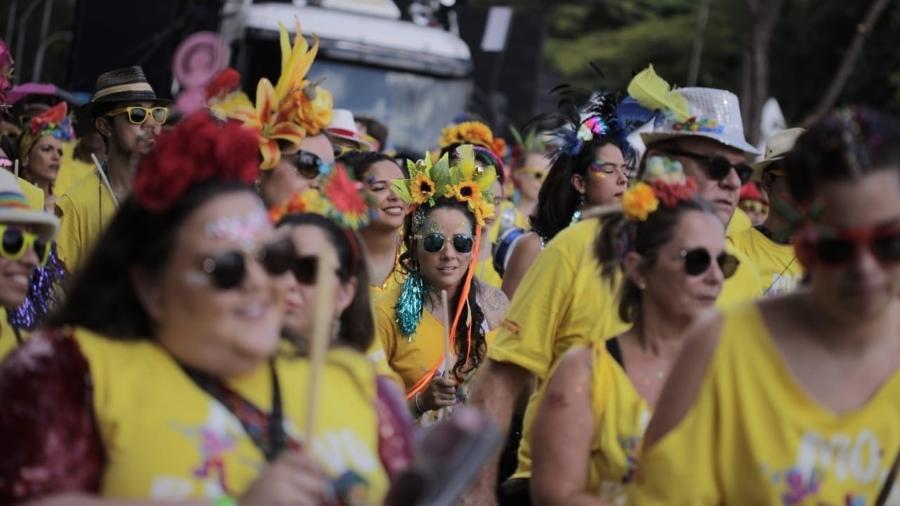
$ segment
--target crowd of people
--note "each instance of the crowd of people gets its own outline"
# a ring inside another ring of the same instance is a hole
[[[208,84],[203,108],[186,112],[155,92],[138,66],[100,74],[80,125],[65,101],[3,103],[0,166],[0,503],[41,505],[164,504],[231,506],[404,504],[398,484],[415,463],[422,433],[478,410],[506,433],[505,446],[469,464],[460,505],[900,505],[900,120],[863,106],[837,109],[805,126],[773,133],[762,152],[746,140],[738,97],[725,89],[672,87],[648,66],[623,90],[594,90],[582,104],[564,103],[504,138],[471,116],[448,126],[422,157],[402,160],[390,152],[389,130],[380,122],[336,107],[324,83],[307,79],[318,48],[302,37],[299,25],[293,38],[281,27],[281,72],[274,83],[264,77],[245,95],[230,68]]]

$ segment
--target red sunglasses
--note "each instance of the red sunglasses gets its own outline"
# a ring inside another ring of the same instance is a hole
[[[836,233],[826,233],[810,228],[805,229],[799,233],[794,245],[799,260],[806,265],[840,266],[849,263],[860,255],[863,248],[867,248],[882,266],[891,266],[900,262],[900,226],[895,225],[887,227],[882,226],[867,228],[841,230]]]

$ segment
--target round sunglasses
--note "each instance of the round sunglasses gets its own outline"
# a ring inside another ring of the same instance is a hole
[[[891,266],[900,262],[900,227],[892,227],[876,227],[861,229],[843,230],[834,234],[826,234],[809,230],[800,233],[795,246],[799,257],[806,263],[837,267],[845,265],[858,257],[864,249],[868,250],[882,266]]]
[[[40,266],[45,266],[49,258],[50,248],[50,243],[40,237],[36,234],[22,230],[22,229],[5,225],[0,225],[0,255],[9,260],[16,261],[21,259],[29,248],[33,248],[38,260]]]
[[[247,262],[248,252],[239,250],[235,250],[216,255],[203,258],[200,265],[200,269],[218,290],[228,290],[240,287],[247,275]],[[283,238],[265,245],[260,248],[251,255],[264,269],[270,276],[280,276],[290,270],[295,256],[295,249],[292,242],[289,238]]]
[[[709,156],[682,150],[672,149],[666,149],[664,152],[669,155],[685,157],[697,161],[708,177],[719,182],[727,177],[733,168],[740,180],[742,186],[751,180],[753,173],[753,168],[748,164],[743,162],[735,164],[731,162],[726,158],[722,156]]]
[[[710,252],[704,248],[696,248],[694,249],[681,251],[680,255],[684,262],[684,269],[686,274],[690,276],[699,276],[705,274],[712,264],[713,258]],[[723,252],[714,258],[725,279],[732,277],[735,273],[740,263],[736,256]]]
[[[446,243],[450,242],[455,251],[459,253],[468,253],[472,251],[474,246],[474,239],[471,235],[465,234],[454,234],[448,239],[443,233],[433,233],[422,236],[418,236],[422,239],[422,246],[425,251],[429,253],[437,253],[443,250]]]
[[[115,109],[107,113],[106,116],[114,116],[120,114],[126,113],[129,122],[136,125],[143,125],[150,117],[157,123],[161,125],[167,121],[169,110],[165,107],[154,107],[132,106]]]
[[[311,152],[300,150],[291,161],[300,175],[307,179],[314,179],[322,175],[330,172],[332,165],[325,162],[317,155]]]

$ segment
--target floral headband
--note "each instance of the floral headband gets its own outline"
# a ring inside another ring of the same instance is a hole
[[[36,142],[43,136],[51,136],[61,141],[71,141],[75,138],[72,120],[68,115],[67,103],[61,102],[44,112],[32,118],[29,122],[20,142],[22,157],[26,156],[30,151]]]
[[[466,205],[475,216],[478,227],[483,227],[487,219],[494,217],[493,195],[490,190],[497,178],[496,170],[492,165],[481,169],[475,164],[475,152],[472,145],[465,144],[456,149],[457,161],[451,165],[448,154],[443,155],[435,165],[432,162],[430,153],[426,153],[425,158],[416,162],[408,161],[409,179],[392,180],[392,185],[400,199],[412,206],[411,212],[424,205],[434,206],[439,197],[453,198]]]
[[[621,202],[623,213],[627,219],[640,222],[646,221],[650,214],[656,211],[662,205],[669,208],[673,208],[683,201],[689,200],[695,196],[697,191],[696,182],[691,178],[686,177],[681,163],[664,156],[652,156],[647,161],[644,180],[637,182],[622,195]]]
[[[623,151],[623,156],[628,160],[632,160],[637,156],[627,139],[629,131],[619,119],[617,98],[613,93],[605,92],[594,92],[588,101],[578,111],[566,116],[568,123],[551,133],[557,140],[557,148],[554,158],[562,154],[574,157],[580,153],[584,145],[597,137],[606,136],[616,140]]]
[[[361,183],[351,178],[347,170],[342,164],[338,164],[330,174],[321,181],[320,190],[310,189],[295,193],[285,202],[269,210],[269,218],[274,223],[278,223],[285,215],[301,213],[319,214],[330,219],[345,229],[358,230],[368,224],[372,215],[371,204],[363,195]]]
[[[499,137],[495,137],[492,131],[486,124],[476,121],[468,121],[446,127],[442,131],[439,145],[442,149],[451,146],[461,144],[471,144],[484,147],[491,151],[494,156],[498,159],[502,158],[507,148],[505,140]]]
[[[280,160],[282,150],[287,153],[295,152],[305,137],[316,135],[328,125],[332,118],[333,100],[329,91],[308,80],[306,76],[317,54],[319,45],[317,37],[311,47],[302,35],[301,26],[297,20],[294,40],[292,46],[286,28],[279,23],[281,55],[281,75],[274,86],[266,77],[258,81],[255,106],[244,93],[239,93],[215,105],[214,109],[224,116],[238,120],[256,131],[259,137],[259,147],[262,157],[261,170],[272,169]]]

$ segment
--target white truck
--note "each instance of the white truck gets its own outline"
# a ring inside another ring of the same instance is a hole
[[[315,2],[300,0],[287,1],[229,0],[224,7],[225,17],[220,30],[222,37],[231,44],[233,64],[252,88],[259,77],[277,78],[280,56],[277,39],[279,21],[292,31],[298,18],[305,36],[317,35],[320,41],[319,55],[310,72],[312,80],[324,78],[324,86],[333,93],[335,107],[352,110],[354,114],[370,116],[387,124],[390,130],[389,142],[399,153],[417,157],[436,144],[441,130],[457,114],[466,110],[472,87],[472,59],[468,46],[459,36],[439,28],[418,25],[401,19],[400,11],[392,1],[374,0],[322,0]]]

